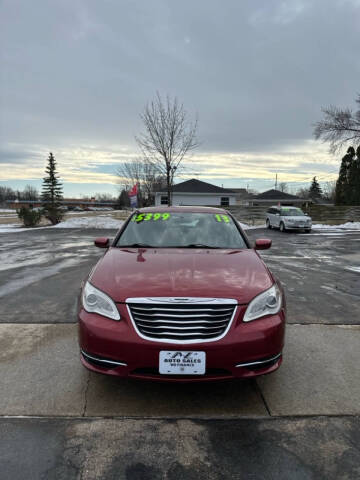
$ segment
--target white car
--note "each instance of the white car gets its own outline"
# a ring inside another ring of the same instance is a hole
[[[302,230],[308,233],[311,231],[312,225],[312,221],[311,217],[307,214],[303,212],[300,208],[289,206],[290,207],[282,206],[274,206],[269,208],[267,212],[266,223],[266,227],[270,229],[273,228],[279,228],[283,232],[287,230]]]

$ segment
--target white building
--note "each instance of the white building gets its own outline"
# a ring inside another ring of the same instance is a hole
[[[225,207],[236,204],[236,193],[229,189],[225,189],[196,179],[192,179],[180,183],[173,186],[172,191],[172,204],[175,206],[193,206],[197,205],[202,206],[220,206]],[[168,204],[167,190],[165,189],[155,193],[155,206],[166,205]]]

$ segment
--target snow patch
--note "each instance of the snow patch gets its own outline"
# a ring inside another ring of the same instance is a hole
[[[16,233],[26,231],[37,230],[51,228],[51,226],[35,227],[31,228],[27,227],[20,227],[19,224],[0,224],[0,234],[3,233]]]
[[[121,220],[117,220],[109,216],[105,215],[101,216],[78,217],[76,218],[71,218],[60,223],[54,226],[49,225],[49,226],[36,227],[32,228],[19,227],[19,224],[0,224],[0,233],[15,233],[27,231],[44,229],[55,228],[74,228],[91,229],[89,228],[98,229],[119,229],[125,221]]]
[[[360,230],[360,222],[346,222],[346,223],[338,225],[317,224],[312,224],[312,228],[317,230],[321,229],[332,230]]]
[[[351,267],[346,267],[346,270],[353,271],[359,273],[360,273],[360,267],[358,266],[349,266]]]
[[[238,221],[238,223],[243,230],[247,230],[256,229],[264,228],[266,227],[265,223],[264,225],[255,225],[251,226],[249,225]]]
[[[111,217],[105,215],[103,216],[99,216],[79,217],[75,218],[71,218],[54,226],[54,228],[81,228],[85,229],[89,228],[100,229],[119,229],[125,221],[121,220],[118,220]]]

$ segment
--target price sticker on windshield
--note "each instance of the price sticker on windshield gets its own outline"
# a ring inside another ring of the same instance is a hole
[[[170,213],[140,213],[138,214],[133,216],[132,220],[133,222],[152,221],[156,221],[160,220],[165,221],[169,219],[170,217]]]
[[[221,214],[220,216],[220,214],[216,214],[215,217],[218,222],[220,222],[229,223],[230,221],[229,217],[226,215]]]

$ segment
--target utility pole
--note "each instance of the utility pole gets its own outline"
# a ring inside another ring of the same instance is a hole
[[[278,174],[276,173],[275,187],[275,190],[277,190],[277,180]]]

